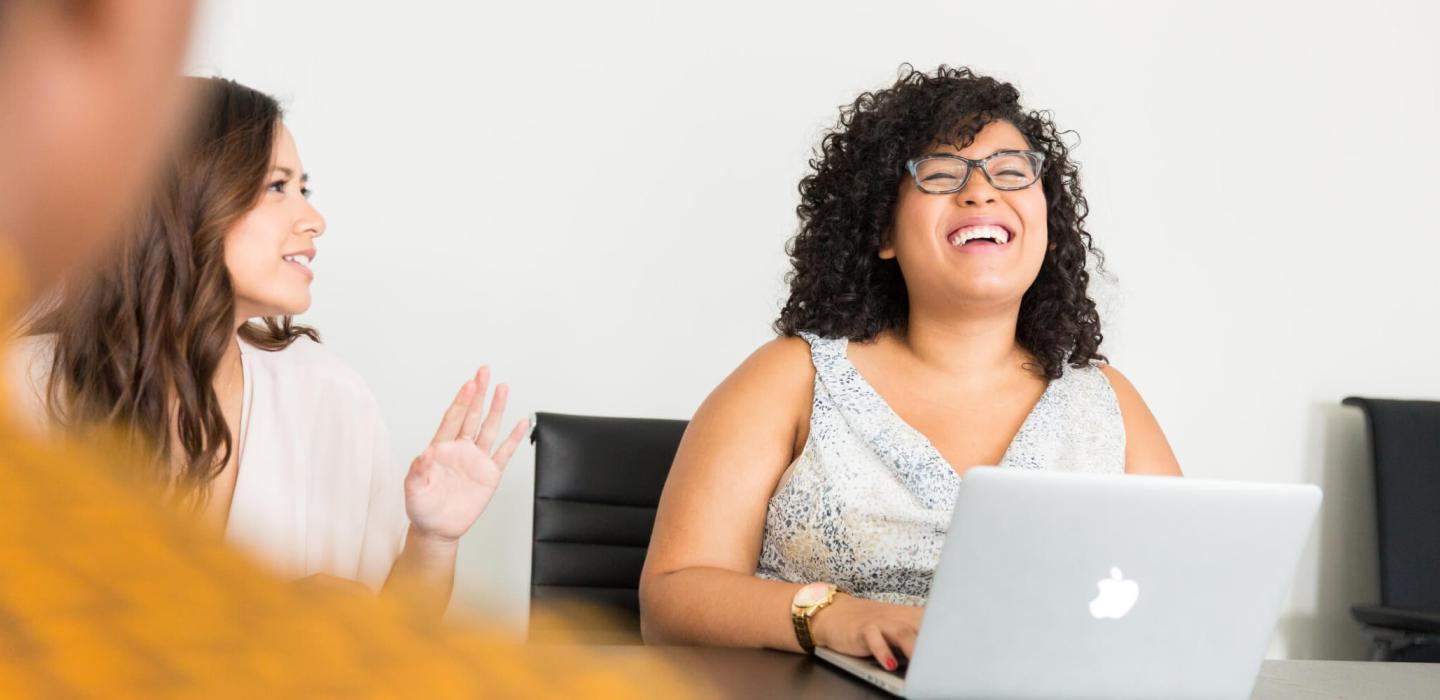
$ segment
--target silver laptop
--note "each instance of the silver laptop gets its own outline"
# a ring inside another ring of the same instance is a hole
[[[963,480],[912,658],[899,674],[887,672],[875,662],[820,649],[818,656],[895,694],[911,698],[968,697],[991,698],[1248,698],[1321,499],[1320,489],[1309,485],[1269,485],[1166,477],[1081,475],[975,467]]]

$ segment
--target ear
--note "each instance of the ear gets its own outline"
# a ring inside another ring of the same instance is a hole
[[[895,259],[896,253],[894,243],[894,238],[893,229],[886,231],[883,235],[884,243],[878,252],[878,259],[887,260]]]

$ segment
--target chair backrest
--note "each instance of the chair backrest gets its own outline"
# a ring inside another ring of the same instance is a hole
[[[535,445],[535,486],[531,589],[532,612],[565,603],[583,603],[611,612],[613,618],[603,625],[584,619],[575,621],[566,632],[583,638],[574,641],[597,643],[640,643],[638,585],[661,492],[688,421],[580,416],[539,412],[531,439]],[[532,640],[542,641],[543,632],[531,625]]]
[[[1374,469],[1382,605],[1440,613],[1440,441],[1440,402],[1432,401],[1372,399],[1349,396],[1342,403],[1362,408],[1367,418]]]

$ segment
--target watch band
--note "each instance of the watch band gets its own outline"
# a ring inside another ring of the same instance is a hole
[[[826,583],[813,583],[801,588],[792,599],[792,621],[799,646],[807,653],[814,653],[815,647],[812,634],[811,623],[813,616],[833,601],[836,591],[836,586]]]
[[[812,655],[815,651],[815,646],[811,634],[809,616],[804,614],[792,614],[792,619],[797,640],[804,652]]]

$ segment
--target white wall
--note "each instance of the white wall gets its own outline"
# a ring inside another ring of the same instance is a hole
[[[1327,502],[1270,652],[1276,656],[1359,658],[1365,643],[1345,608],[1376,597],[1372,497],[1359,415],[1337,405],[1345,394],[1439,397],[1440,294],[1431,268],[1440,256],[1440,226],[1432,208],[1440,105],[1437,10],[1425,2],[1254,5],[1215,3],[712,3],[354,2],[214,0],[204,10],[191,64],[198,73],[221,73],[281,97],[331,230],[320,243],[311,323],[368,378],[387,410],[398,453],[419,450],[454,387],[482,360],[513,384],[517,409],[684,418],[751,349],[766,340],[783,290],[783,242],[795,230],[796,185],[818,134],[857,92],[891,83],[899,62],[964,64],[1018,83],[1029,105],[1053,109],[1061,126],[1078,130],[1092,225],[1118,282],[1099,285],[1109,355],[1146,395],[1190,476],[1321,484]],[[494,503],[466,541],[457,598],[520,626],[527,600],[532,454],[522,450]],[[553,168],[585,180],[579,186],[547,187]]]

